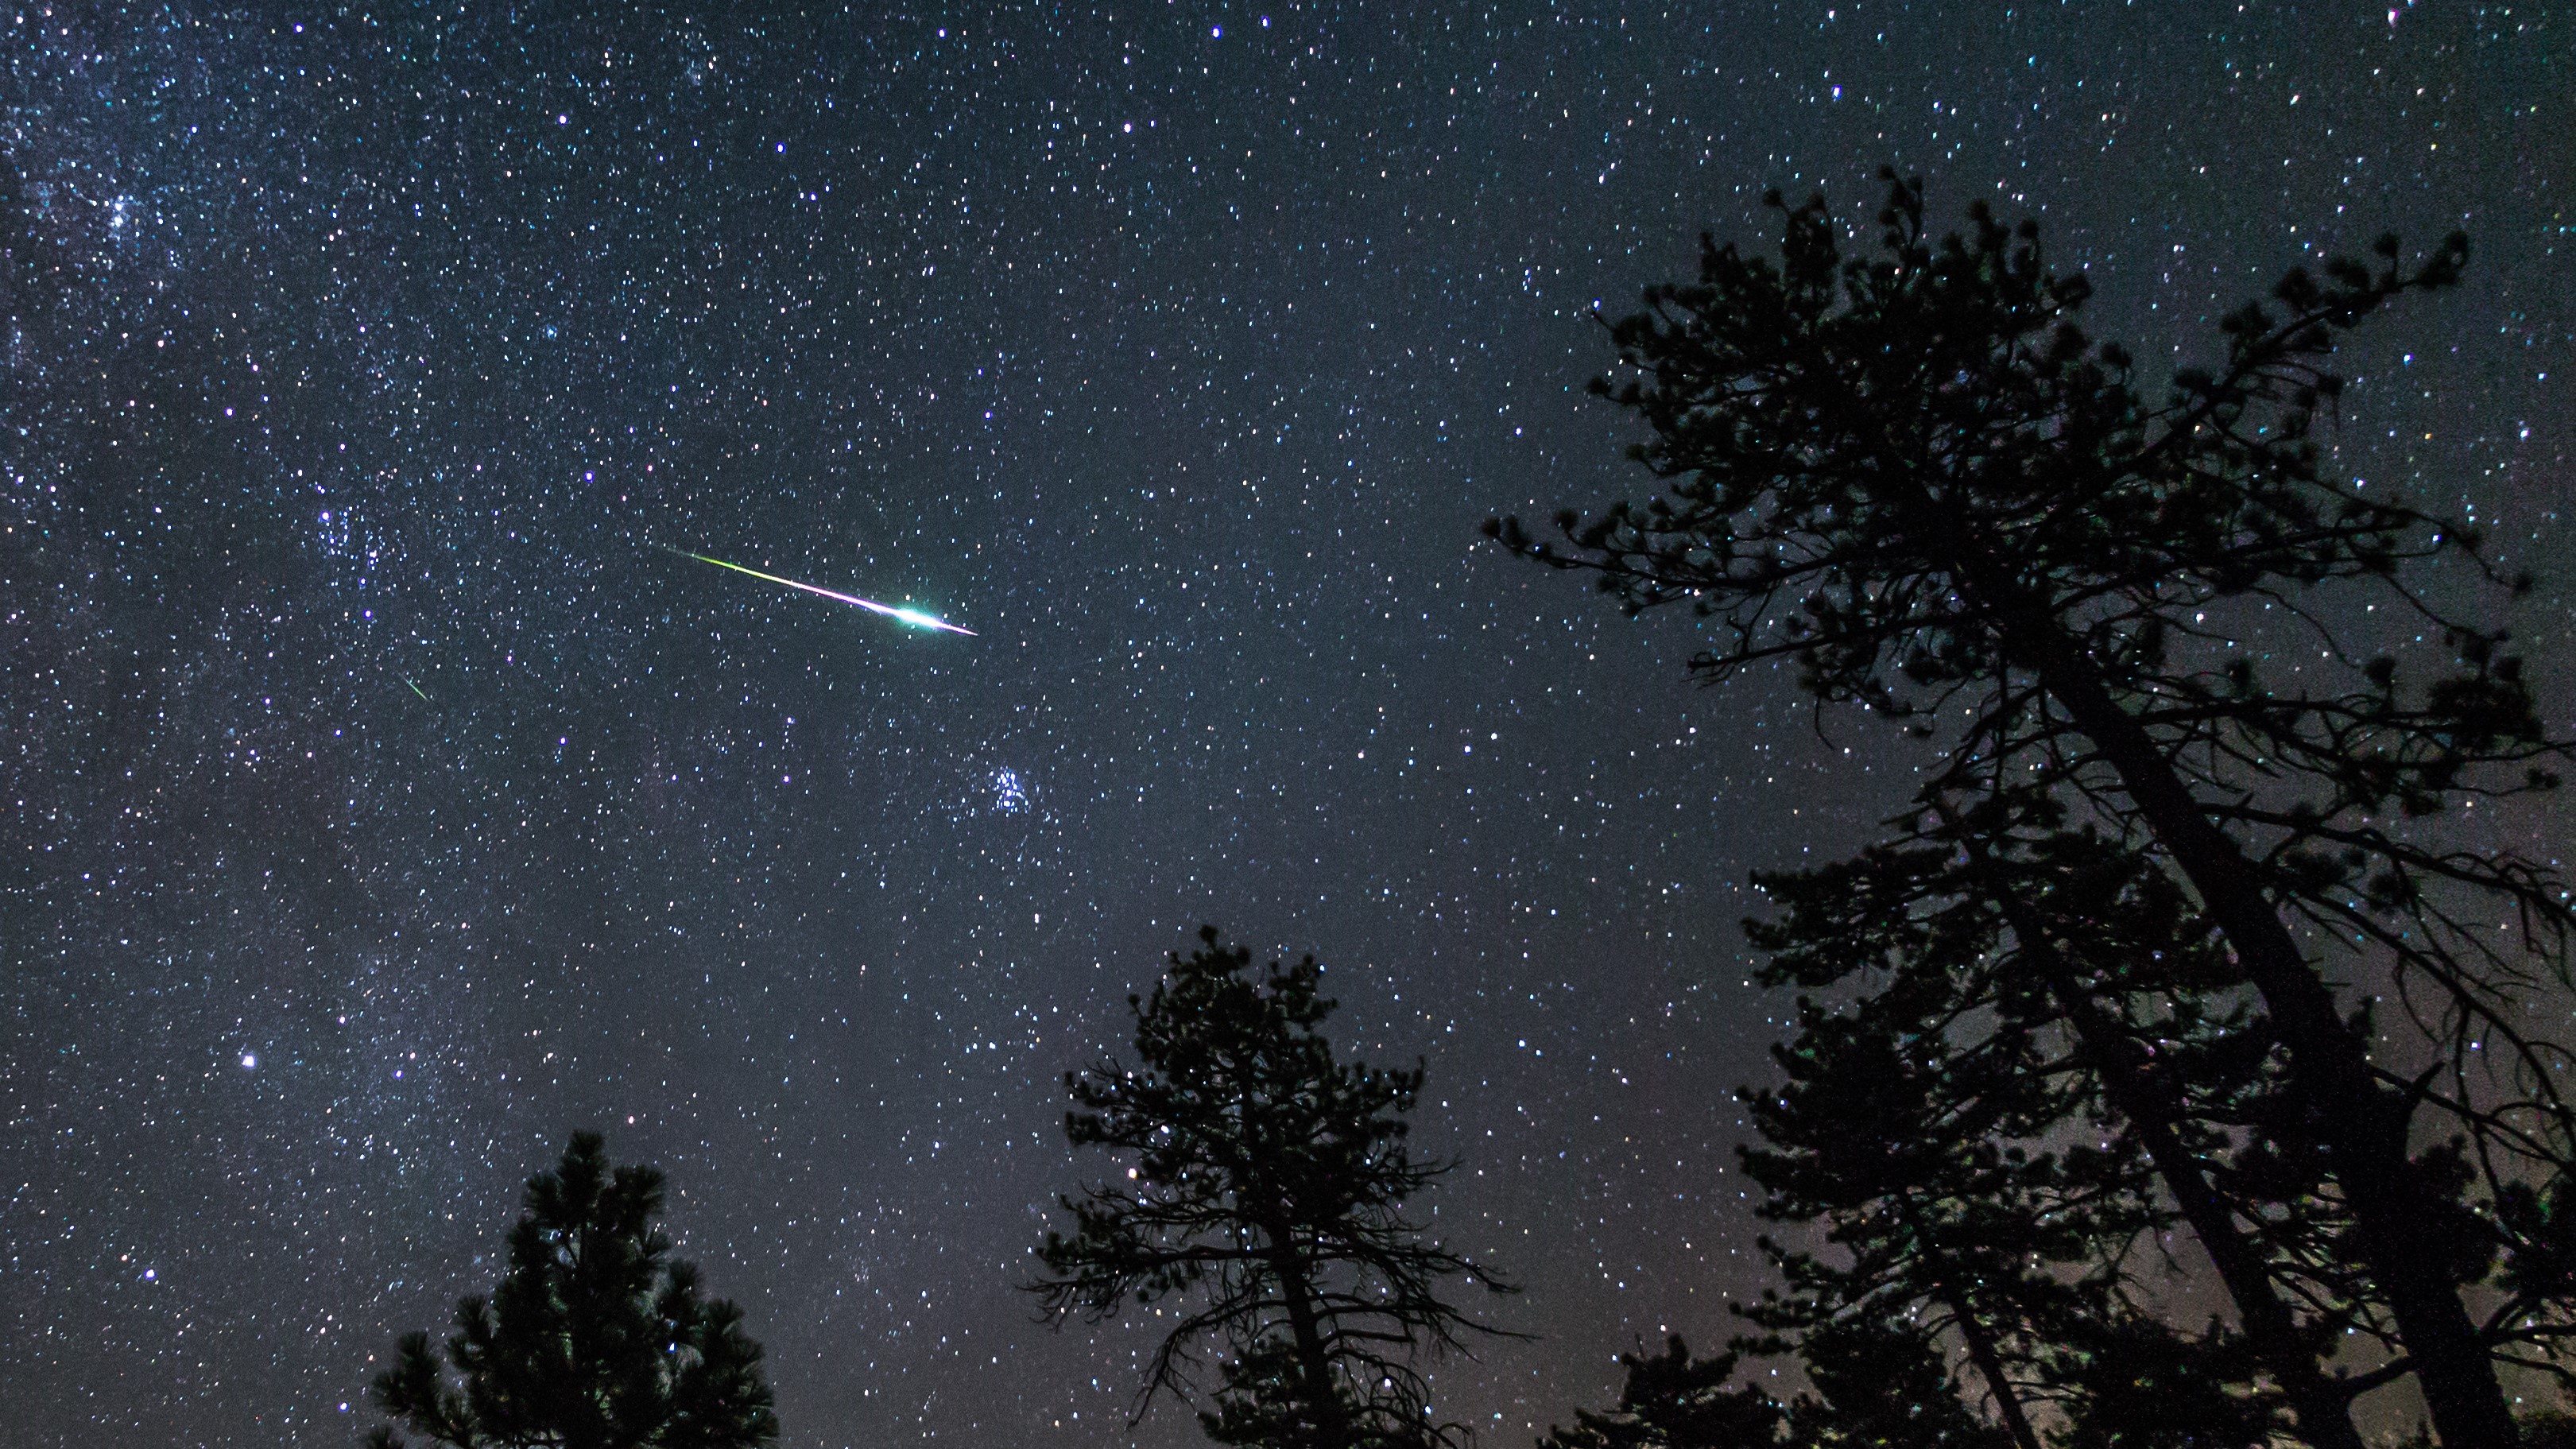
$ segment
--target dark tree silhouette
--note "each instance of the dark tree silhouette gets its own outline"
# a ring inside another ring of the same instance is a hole
[[[2053,1440],[2058,1449],[2268,1449],[2282,1441],[2277,1406],[2265,1396],[2242,1391],[2259,1369],[2245,1337],[2213,1322],[2197,1335],[2175,1333],[2169,1324],[2137,1315],[2073,1324],[2054,1374],[2065,1396],[2068,1424]]]
[[[2524,1449],[2576,1449],[2576,1416],[2561,1410],[2546,1410],[2523,1417],[2521,1424]]]
[[[735,1304],[701,1298],[695,1268],[670,1258],[670,1244],[652,1224],[662,1204],[662,1174],[648,1167],[609,1165],[600,1135],[575,1132],[559,1166],[529,1181],[524,1214],[509,1236],[507,1269],[493,1296],[462,1299],[445,1353],[462,1386],[449,1383],[425,1332],[402,1339],[394,1366],[374,1385],[385,1412],[430,1443],[462,1449],[742,1449],[776,1442],[777,1426],[756,1343],[744,1334]],[[406,1442],[390,1427],[376,1429],[369,1443],[388,1449]]]
[[[2464,1164],[2493,1205],[2517,1179],[2562,1172],[2572,1156],[2559,1046],[2530,1036],[2529,991],[2567,978],[2571,899],[2551,865],[2504,851],[2458,851],[2422,822],[2458,800],[2551,788],[2556,754],[2501,633],[2444,613],[2406,581],[2407,566],[2449,554],[2487,571],[2475,534],[2328,469],[2315,424],[2342,391],[2328,364],[2338,337],[2403,295],[2455,282],[2467,251],[2456,235],[2411,270],[2383,238],[2377,268],[2339,259],[2226,318],[2223,362],[2177,373],[2161,405],[2140,393],[2127,355],[2075,327],[2088,284],[2045,267],[2031,222],[2011,232],[1978,205],[1966,236],[1926,237],[1919,186],[1892,175],[1877,255],[1846,260],[1823,201],[1787,208],[1780,264],[1708,243],[1695,284],[1659,286],[1611,333],[1633,378],[1609,393],[1652,428],[1635,453],[1670,489],[1643,507],[1620,503],[1589,523],[1561,513],[1559,544],[1497,519],[1492,536],[1541,563],[1590,571],[1631,610],[1683,602],[1720,641],[1691,663],[1709,681],[1765,659],[1794,660],[1810,693],[1903,718],[1953,747],[1936,792],[2035,768],[2074,792],[2188,885],[2286,1053],[2289,1083],[2351,1225],[2342,1241],[2371,1279],[2446,1444],[2510,1446],[2516,1433],[2495,1370],[2511,1343],[2473,1317],[2461,1289],[2484,1265],[2422,1250],[2421,1224],[2452,1220]],[[2240,645],[2247,635],[2297,625],[2325,635],[2328,653],[2301,680],[2321,679],[2353,654],[2308,607],[2309,590],[2338,583],[2371,585],[2456,652],[2447,673],[2405,688],[2393,659],[2353,663],[2343,687],[2267,686]],[[2436,1060],[2423,1072],[2374,1060],[2371,1030],[2338,1002],[2326,956],[2390,982]],[[2492,1208],[2479,1214],[2493,1253],[2511,1243],[2511,1226]]]
[[[1048,1321],[1109,1319],[1128,1305],[1168,1305],[1171,1326],[1153,1357],[1136,1411],[1139,1418],[1160,1394],[1190,1395],[1193,1365],[1212,1347],[1223,1363],[1213,1411],[1200,1416],[1217,1442],[1291,1449],[1383,1449],[1451,1442],[1461,1431],[1429,1418],[1419,1355],[1459,1348],[1466,1334],[1497,1332],[1474,1323],[1440,1296],[1444,1279],[1462,1276],[1495,1292],[1512,1291],[1485,1268],[1423,1235],[1406,1206],[1449,1167],[1415,1159],[1406,1148],[1407,1122],[1424,1074],[1337,1062],[1319,1026],[1335,1005],[1319,995],[1321,969],[1311,959],[1254,973],[1248,948],[1224,946],[1211,926],[1187,959],[1176,954],[1149,999],[1131,997],[1138,1067],[1107,1061],[1069,1076],[1068,1139],[1132,1155],[1125,1177],[1063,1199],[1075,1230],[1049,1233],[1039,1254],[1050,1275],[1030,1284]]]
[[[1816,1393],[1802,1396],[1790,1406],[1790,1443],[1797,1449],[1991,1449],[2005,1449],[2009,1442],[2003,1432],[1978,1420],[1965,1406],[1966,1397],[1929,1333],[1906,1321],[1854,1318],[1810,1335],[1800,1346],[1800,1360]]]
[[[1788,1419],[1782,1407],[1754,1386],[1729,1386],[1738,1360],[1732,1352],[1708,1359],[1693,1359],[1683,1338],[1671,1336],[1663,1355],[1620,1354],[1618,1360],[1627,1371],[1618,1406],[1605,1414],[1579,1409],[1574,1429],[1556,1428],[1539,1441],[1538,1449],[1771,1449],[1780,1443]]]
[[[1946,1276],[1983,1285],[2030,1283],[2016,1311],[2039,1392],[2079,1415],[2105,1396],[2110,1360],[2134,1361],[2225,1394],[2230,1422],[2253,1423],[2293,1407],[2296,1437],[2313,1445],[2361,1449],[2348,1408],[2386,1375],[2330,1376],[2324,1364],[2361,1334],[2387,1348],[2385,1314],[2350,1268],[2338,1238],[2349,1224],[2317,1179],[2319,1155],[2284,1084],[2277,1046],[2207,923],[2153,862],[2091,832],[2063,830],[2044,790],[1963,813],[1945,800],[1903,838],[1827,868],[1758,878],[1781,912],[1748,930],[1773,955],[1760,974],[1767,985],[1874,989],[1837,1013],[1802,1004],[1802,1018],[1821,1022],[1782,1053],[1796,1091],[1754,1095],[1771,1148],[1754,1153],[1757,1174],[1776,1178],[1772,1217],[1826,1216],[1853,1245],[1854,1263],[1822,1276],[1791,1261],[1791,1280],[1924,1296],[1909,1258],[1951,1240],[1973,1248]],[[2148,1234],[2187,1224],[2237,1305],[2241,1333],[2181,1333],[2149,1353],[2152,1320],[2116,1270]],[[1890,1242],[1887,1200],[1927,1202],[1940,1235],[1911,1246]],[[2172,1404],[2178,1426],[2214,1420],[2171,1396],[2139,1399],[2121,1413],[2136,1434],[2156,1427],[2147,1409]],[[2001,1266],[2019,1260],[2059,1264],[2035,1283]],[[2011,807],[2037,832],[2026,839],[2004,823]]]
[[[1798,1354],[1813,1390],[1783,1405],[1754,1385],[1727,1386],[1738,1356],[1694,1359],[1677,1336],[1659,1356],[1620,1354],[1627,1376],[1618,1406],[1606,1413],[1578,1410],[1574,1429],[1553,1428],[1537,1449],[2010,1449],[2009,1437],[1970,1413],[1936,1343],[1921,1326],[1903,1321],[1853,1317],[1830,1325],[1799,1343]]]
[[[1962,1043],[1948,1038],[1959,1024],[1956,999],[1909,1000],[1912,977],[1855,1010],[1837,1011],[1802,1002],[1797,1038],[1774,1051],[1786,1081],[1743,1097],[1764,1143],[1741,1152],[1748,1172],[1768,1193],[1756,1212],[1771,1220],[1821,1224],[1836,1258],[1761,1244],[1787,1280],[1788,1294],[1767,1293],[1746,1316],[1794,1342],[1848,1320],[1909,1321],[1928,1334],[1951,1334],[2014,1449],[2044,1449],[2028,1405],[2045,1392],[2032,1367],[2050,1330],[2116,1295],[2126,1247],[2154,1227],[2154,1214],[2131,1188],[2136,1167],[2122,1155],[2073,1146],[2061,1154],[2026,1146],[2072,1118],[2078,1105],[2030,1033],[2008,1027]]]

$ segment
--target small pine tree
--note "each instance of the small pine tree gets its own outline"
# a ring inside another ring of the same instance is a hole
[[[1444,1280],[1462,1275],[1494,1292],[1512,1291],[1484,1268],[1423,1235],[1405,1207],[1448,1168],[1414,1158],[1404,1142],[1424,1073],[1337,1062],[1319,1026],[1332,1009],[1313,958],[1254,974],[1248,949],[1224,946],[1211,926],[1190,958],[1175,956],[1150,998],[1130,998],[1139,1068],[1108,1062],[1069,1076],[1068,1139],[1134,1155],[1124,1178],[1062,1200],[1076,1222],[1070,1235],[1051,1231],[1038,1253],[1050,1275],[1030,1284],[1048,1321],[1107,1319],[1132,1303],[1168,1305],[1170,1329],[1152,1359],[1138,1414],[1163,1392],[1187,1395],[1194,1355],[1212,1341],[1225,1359],[1207,1430],[1218,1442],[1284,1449],[1398,1449],[1449,1442],[1457,1432],[1430,1418],[1416,1355],[1460,1346],[1463,1334],[1496,1332],[1472,1322],[1441,1296]]]
[[[1553,1428],[1537,1449],[1770,1449],[1779,1444],[1785,1421],[1784,1409],[1755,1386],[1729,1386],[1738,1358],[1732,1352],[1707,1359],[1693,1359],[1684,1340],[1675,1334],[1662,1355],[1620,1354],[1618,1361],[1628,1370],[1618,1406],[1607,1414],[1578,1409],[1574,1429]]]
[[[1740,1150],[1748,1172],[1768,1194],[1755,1211],[1767,1219],[1819,1224],[1836,1251],[1831,1257],[1761,1242],[1789,1285],[1744,1310],[1752,1320],[1795,1341],[1838,1333],[1852,1319],[1915,1322],[1957,1335],[1980,1390],[2016,1449],[2042,1449],[2031,1417],[2031,1325],[2083,1313],[2083,1304],[2117,1289],[2117,1246],[2140,1229],[2128,1163],[2105,1163],[2111,1172],[2073,1172],[2054,1155],[2023,1144],[2068,1115],[2063,1092],[2026,1037],[2006,1033],[1961,1051],[1941,1035],[1944,1014],[1891,990],[1843,1014],[1802,1001],[1797,1038],[1774,1053],[1788,1080],[1742,1094],[1764,1142]],[[2042,1265],[2085,1275],[2065,1282]],[[2088,1202],[2085,1189],[2110,1189]]]
[[[2011,1449],[2010,1433],[1976,1417],[1931,1331],[1919,1322],[1860,1313],[1819,1325],[1793,1346],[1812,1390],[1782,1405],[1755,1383],[1729,1386],[1738,1354],[1695,1360],[1677,1335],[1660,1356],[1620,1355],[1628,1374],[1618,1407],[1608,1412],[1578,1411],[1575,1429],[1553,1428],[1536,1449]],[[1776,1352],[1787,1345],[1768,1339],[1736,1344]]]
[[[2004,1430],[1982,1423],[1967,1407],[1967,1396],[1946,1365],[1938,1345],[1918,1326],[1904,1321],[1860,1318],[1839,1322],[1809,1336],[1800,1344],[1800,1358],[1816,1393],[1791,1405],[1789,1444],[1802,1449],[2009,1449],[2010,1440]]]
[[[374,1393],[383,1411],[429,1443],[457,1449],[500,1449],[542,1445],[573,1449],[746,1449],[776,1441],[772,1396],[759,1367],[761,1348],[741,1331],[741,1311],[730,1302],[702,1299],[694,1266],[670,1258],[670,1242],[651,1224],[663,1202],[663,1177],[650,1167],[609,1165],[599,1134],[575,1132],[559,1167],[529,1181],[524,1214],[509,1237],[508,1267],[493,1296],[461,1299],[445,1357],[462,1385],[449,1383],[425,1332],[402,1338],[394,1367],[377,1380]],[[407,1442],[391,1427],[379,1427],[369,1439],[374,1449],[400,1449]]]
[[[2063,1449],[2249,1449],[2279,1444],[2282,1430],[2275,1407],[2243,1387],[2257,1379],[2260,1367],[2244,1335],[2214,1321],[2198,1336],[2177,1333],[2161,1321],[2125,1315],[2072,1325],[2052,1375],[2066,1391],[2062,1400],[2068,1422],[2054,1442]]]

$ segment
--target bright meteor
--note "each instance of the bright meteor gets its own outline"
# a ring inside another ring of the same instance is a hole
[[[947,632],[974,637],[975,632],[915,609],[890,605],[756,570],[738,564],[665,545],[658,545],[670,553],[861,608],[916,628]]]

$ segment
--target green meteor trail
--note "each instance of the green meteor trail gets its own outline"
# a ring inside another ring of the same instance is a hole
[[[915,609],[890,605],[756,570],[738,564],[665,545],[656,545],[677,555],[854,606],[885,616],[912,627],[975,637],[975,632]]]

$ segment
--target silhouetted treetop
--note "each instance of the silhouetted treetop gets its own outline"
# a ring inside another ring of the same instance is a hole
[[[757,1344],[744,1334],[735,1304],[702,1298],[694,1266],[671,1259],[669,1241],[652,1225],[663,1201],[663,1175],[647,1166],[609,1166],[599,1134],[575,1132],[559,1166],[529,1181],[524,1214],[509,1236],[507,1268],[493,1296],[462,1299],[445,1357],[458,1382],[448,1380],[425,1332],[406,1335],[374,1391],[383,1410],[429,1442],[457,1449],[748,1449],[776,1442],[777,1426]],[[391,1428],[378,1428],[368,1441],[379,1449],[395,1449],[406,1441]]]
[[[1212,1350],[1222,1362],[1214,1410],[1201,1416],[1217,1442],[1295,1449],[1393,1449],[1452,1441],[1457,1428],[1431,1420],[1418,1355],[1461,1347],[1465,1334],[1489,1333],[1441,1297],[1445,1279],[1461,1276],[1494,1292],[1510,1291],[1485,1268],[1434,1240],[1407,1206],[1448,1168],[1413,1156],[1405,1141],[1424,1072],[1339,1062],[1320,1027],[1335,1005],[1320,994],[1321,968],[1311,958],[1255,972],[1248,948],[1224,945],[1212,926],[1189,957],[1175,955],[1150,997],[1130,997],[1138,1065],[1107,1061],[1068,1076],[1068,1140],[1128,1155],[1126,1175],[1063,1199],[1075,1230],[1049,1233],[1039,1253],[1050,1275],[1030,1284],[1048,1321],[1109,1319],[1131,1304],[1157,1306],[1169,1328],[1151,1359],[1137,1414],[1164,1392],[1187,1395],[1199,1356]]]

